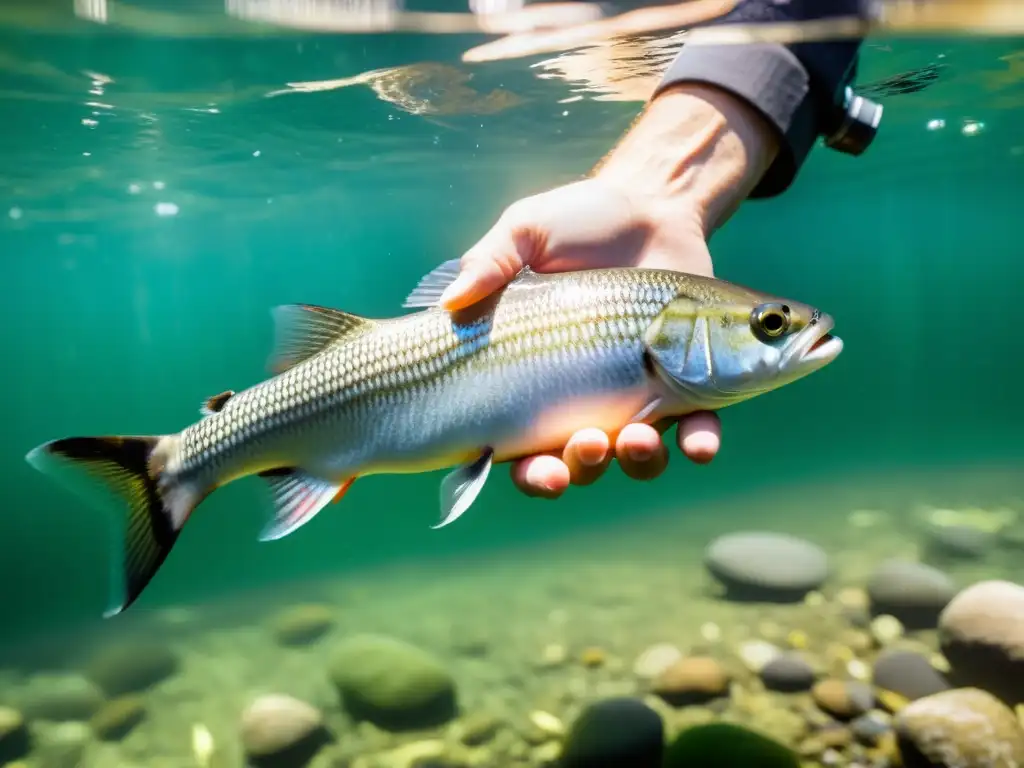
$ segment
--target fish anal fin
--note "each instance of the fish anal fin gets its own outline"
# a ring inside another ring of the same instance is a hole
[[[487,448],[474,460],[456,468],[443,479],[440,490],[441,521],[431,528],[439,529],[457,520],[473,503],[485,485],[493,462],[493,449]]]
[[[274,331],[274,344],[268,366],[274,373],[281,373],[314,356],[336,342],[348,337],[364,332],[375,325],[375,321],[342,311],[313,305],[293,304],[279,306],[273,309]]]
[[[207,416],[220,412],[228,401],[236,393],[232,390],[227,390],[216,395],[209,397],[203,404],[200,410],[202,415]]]
[[[99,437],[75,437],[51,441],[37,447],[26,456],[28,463],[42,472],[61,480],[71,480],[71,470],[83,473],[90,482],[87,486],[70,482],[70,487],[102,505],[107,499],[94,497],[93,490],[102,489],[115,498],[124,511],[122,562],[114,572],[111,606],[103,614],[108,617],[121,613],[136,601],[166,559],[190,515],[211,489],[199,489],[164,474],[164,468],[178,444],[176,436],[103,436]]]
[[[341,498],[354,479],[340,484],[316,477],[296,468],[280,468],[263,472],[258,475],[269,484],[273,496],[274,510],[271,520],[266,524],[259,537],[260,541],[269,541],[283,538],[309,522],[328,504]]]

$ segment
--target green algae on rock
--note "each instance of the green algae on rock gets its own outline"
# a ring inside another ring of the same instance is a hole
[[[345,709],[357,720],[366,720],[384,729],[396,731],[435,727],[453,719],[458,711],[455,683],[445,666],[432,655],[410,644],[393,638],[366,634],[349,637],[335,649],[330,665],[330,678],[339,690]]]
[[[146,706],[144,700],[138,695],[125,695],[108,702],[95,713],[89,722],[91,729],[99,739],[106,741],[117,741],[122,739],[146,718]]]
[[[311,644],[330,631],[335,621],[334,612],[327,606],[316,604],[305,604],[288,607],[272,617],[269,623],[269,630],[279,644],[286,646],[299,646]]]
[[[746,768],[800,768],[800,760],[794,752],[777,741],[738,725],[720,722],[697,726],[682,731],[668,747],[662,768],[704,768],[708,766],[742,766]]]
[[[114,643],[106,646],[92,657],[86,666],[85,675],[100,687],[107,695],[112,696],[141,692],[174,675],[178,671],[179,661],[177,655],[165,645],[154,641],[133,640]]]

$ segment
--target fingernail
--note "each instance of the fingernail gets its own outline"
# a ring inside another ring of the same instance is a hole
[[[637,462],[645,462],[652,458],[653,452],[649,447],[636,445],[638,446],[630,446],[627,451],[631,459]]]
[[[581,463],[585,466],[596,466],[602,463],[604,457],[597,453],[593,453],[586,451],[580,451],[578,457]]]

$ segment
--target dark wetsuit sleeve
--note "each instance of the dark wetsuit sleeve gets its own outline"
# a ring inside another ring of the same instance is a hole
[[[838,40],[787,45],[771,44],[685,45],[666,72],[658,91],[679,83],[698,82],[717,86],[743,99],[757,109],[778,132],[781,142],[778,156],[752,193],[751,197],[771,197],[779,194],[789,187],[819,136],[826,134],[843,88],[855,74],[860,40]],[[712,23],[798,21],[840,16],[863,16],[860,0],[791,0],[787,3],[778,3],[773,0],[742,0],[732,12]]]

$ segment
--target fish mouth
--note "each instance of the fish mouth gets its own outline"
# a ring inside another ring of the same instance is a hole
[[[811,368],[815,369],[824,366],[836,358],[843,349],[843,342],[841,338],[834,336],[831,332],[834,327],[834,322],[831,316],[822,314],[816,323],[809,325],[799,333],[793,343],[792,347],[785,356],[784,367],[794,364],[802,369]]]

